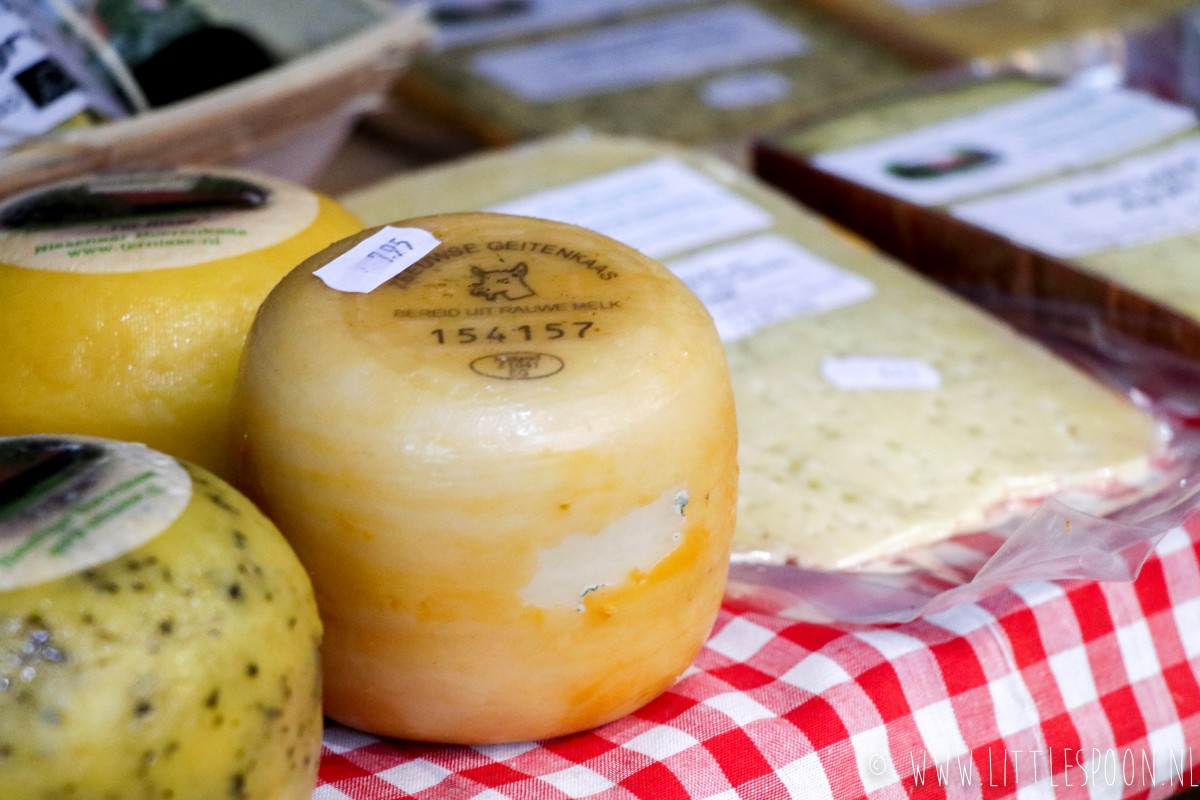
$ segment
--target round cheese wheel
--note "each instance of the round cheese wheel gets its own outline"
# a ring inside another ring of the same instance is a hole
[[[0,438],[0,786],[5,800],[44,800],[48,798],[171,798],[175,800],[309,800],[315,785],[322,734],[319,662],[320,622],[309,578],[278,530],[241,495],[210,473],[139,445],[84,437],[34,436]]]
[[[239,485],[276,521],[312,574],[327,633],[323,651],[326,714],[348,725],[388,736],[445,742],[482,743],[538,739],[587,729],[633,711],[665,690],[690,663],[712,627],[725,586],[736,495],[736,431],[729,377],[714,323],[695,296],[659,263],[592,230],[541,220],[486,212],[423,217],[364,232],[331,247],[292,272],[267,298],[250,334],[235,395]],[[350,290],[325,273],[362,274],[387,263],[378,288]],[[433,250],[388,280],[388,273],[421,254],[413,243],[432,236]]]
[[[313,253],[362,227],[350,212],[303,187],[266,176],[223,170],[180,169],[176,171],[89,176],[38,189],[0,203],[0,388],[0,435],[70,433],[142,442],[228,477],[228,405],[242,343],[258,305],[281,276]]]

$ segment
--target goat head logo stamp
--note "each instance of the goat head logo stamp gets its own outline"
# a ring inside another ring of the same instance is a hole
[[[486,270],[474,265],[470,266],[474,281],[469,288],[469,294],[494,302],[499,299],[514,301],[537,294],[525,281],[528,270],[527,264],[522,262],[511,268],[507,269]]]

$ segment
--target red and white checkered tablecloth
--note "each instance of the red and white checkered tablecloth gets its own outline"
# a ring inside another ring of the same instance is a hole
[[[552,741],[481,747],[443,746],[386,741],[330,723],[314,800],[375,800],[473,798],[488,800],[751,798],[1084,798],[1167,797],[1200,782],[1200,520],[1199,514],[1161,539],[1134,582],[1030,582],[899,625],[824,624],[796,619],[752,590],[728,593],[710,639],[690,669],[668,692],[639,711],[602,728]]]

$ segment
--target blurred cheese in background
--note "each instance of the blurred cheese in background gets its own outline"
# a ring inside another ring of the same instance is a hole
[[[1117,31],[1147,27],[1194,5],[1188,0],[798,0],[802,4],[825,12],[846,23],[863,36],[891,47],[924,65],[944,66],[977,59],[1007,59],[1081,38],[1110,36]]]
[[[226,476],[228,405],[244,338],[260,302],[283,275],[313,253],[362,227],[354,216],[333,201],[302,186],[255,173],[182,168],[178,170],[91,175],[19,194],[0,202],[0,363],[0,434],[71,433],[142,442]]]
[[[1110,483],[1139,483],[1164,442],[1152,417],[1005,326],[796,205],[712,154],[650,141],[593,135],[558,137],[403,175],[342,197],[369,224],[404,216],[481,208],[570,221],[605,233],[665,262],[706,302],[726,343],[738,413],[741,479],[735,550],[829,568],[847,566],[995,521],[1011,511],[1007,504],[1073,487],[1104,488]]]
[[[424,140],[434,147],[440,128],[467,132],[482,144],[501,144],[578,127],[619,134],[646,134],[679,141],[729,146],[745,133],[767,129],[832,100],[898,84],[913,73],[913,68],[889,52],[850,33],[838,23],[791,0],[716,2],[692,0],[594,0],[582,3],[500,3],[438,2],[431,4],[431,16],[436,25],[434,50],[419,57],[398,83],[399,111],[380,122],[401,137],[415,138],[414,112],[422,113],[430,126]]]

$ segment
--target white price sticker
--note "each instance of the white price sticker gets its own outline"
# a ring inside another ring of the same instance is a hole
[[[424,229],[384,227],[313,273],[332,289],[344,292],[369,293],[417,262],[436,248],[442,242]]]
[[[842,390],[919,390],[938,389],[941,384],[941,376],[936,368],[922,360],[904,357],[868,356],[825,357],[821,363],[822,376],[830,383]]]
[[[774,70],[761,69],[719,76],[707,82],[701,89],[701,98],[707,106],[722,110],[731,110],[747,108],[779,102],[786,98],[792,88],[790,80],[784,75]]]

